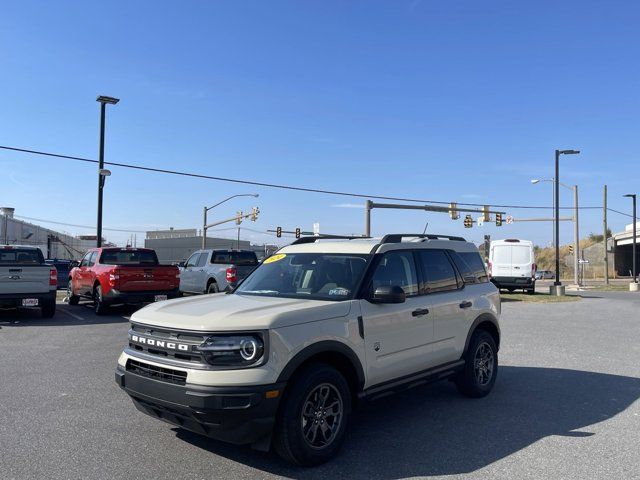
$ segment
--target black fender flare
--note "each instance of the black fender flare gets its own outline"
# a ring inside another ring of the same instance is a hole
[[[469,329],[465,343],[464,349],[464,353],[466,353],[472,336],[475,331],[480,324],[484,322],[490,322],[495,328],[497,332],[498,338],[497,346],[499,350],[501,335],[500,327],[497,318],[493,315],[489,313],[483,313],[476,318]]]
[[[358,388],[362,389],[365,382],[365,375],[364,370],[359,358],[354,351],[345,344],[334,340],[325,340],[313,344],[305,348],[296,354],[287,364],[278,377],[277,382],[287,382],[298,368],[308,360],[318,354],[337,353],[342,355],[348,359],[356,375],[358,382]]]

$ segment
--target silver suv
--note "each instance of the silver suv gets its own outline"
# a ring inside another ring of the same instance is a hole
[[[282,457],[298,465],[318,465],[336,454],[343,440],[352,408],[360,401],[428,382],[447,378],[453,380],[462,394],[479,398],[491,392],[498,372],[500,297],[496,287],[490,283],[477,247],[459,237],[411,234],[392,234],[379,239],[356,239],[317,237],[301,238],[270,257],[230,294],[184,298],[150,305],[132,315],[129,342],[118,362],[115,381],[129,394],[138,409],[154,417],[207,436],[264,450],[273,446]]]

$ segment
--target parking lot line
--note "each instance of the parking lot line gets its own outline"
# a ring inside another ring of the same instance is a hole
[[[63,312],[69,315],[78,320],[84,321],[86,319],[65,309],[59,309],[59,311]]]

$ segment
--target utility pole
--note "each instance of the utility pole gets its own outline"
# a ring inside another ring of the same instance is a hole
[[[560,261],[559,238],[559,218],[560,214],[559,207],[559,163],[560,151],[555,149],[555,165],[554,188],[554,223],[555,263],[555,279],[554,286],[557,287],[561,285],[560,276]]]
[[[574,191],[574,280],[576,285],[579,286],[579,258],[580,258],[579,251],[579,228],[578,217],[579,213],[578,198],[578,185],[574,185],[573,189]]]
[[[240,227],[238,227],[237,230],[237,249],[240,250]]]
[[[608,233],[607,218],[607,185],[604,185],[603,208],[603,226],[604,260],[604,272],[605,284],[608,285],[609,284],[608,263],[608,241],[607,237]]]
[[[633,287],[629,286],[632,291],[638,291],[637,278],[636,258],[637,232],[637,213],[636,206],[637,194],[627,194],[623,196],[632,199],[632,212],[633,220],[632,233],[633,237],[632,246],[632,267]]]

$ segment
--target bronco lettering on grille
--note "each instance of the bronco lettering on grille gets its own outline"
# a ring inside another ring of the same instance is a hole
[[[141,344],[174,350],[187,351],[189,350],[189,345],[172,342],[168,342],[151,338],[134,335],[132,334],[130,337],[131,341]]]

